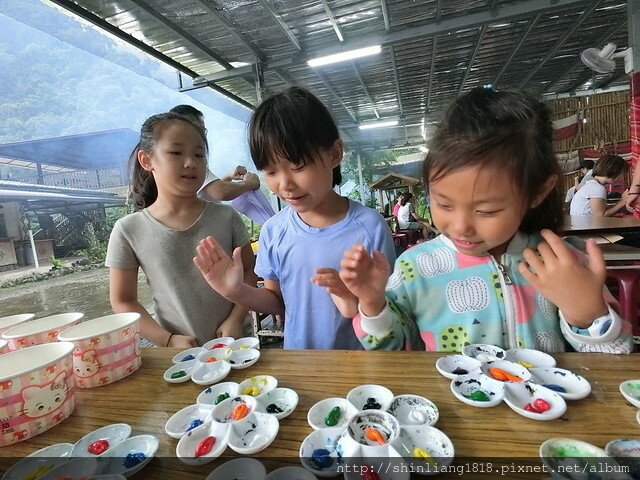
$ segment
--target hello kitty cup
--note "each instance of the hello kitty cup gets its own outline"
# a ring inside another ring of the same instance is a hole
[[[0,339],[0,355],[10,352],[9,351],[8,341],[4,339]]]
[[[84,314],[75,312],[73,313],[64,313],[40,318],[19,324],[8,329],[2,333],[2,337],[8,341],[9,350],[13,351],[36,345],[53,342],[57,341],[58,333],[71,326],[77,324],[83,319]]]
[[[61,422],[71,414],[75,406],[75,392],[72,365],[73,344],[68,342],[55,342],[30,347],[8,353],[0,357],[0,447],[16,443],[42,433]]]
[[[90,388],[112,383],[125,377],[137,370],[141,364],[141,360],[139,344],[139,325],[140,313],[120,313],[94,319],[72,327],[59,334],[58,339],[62,341],[69,341],[74,343],[75,347],[73,354],[73,367],[76,384],[81,388]]]
[[[20,314],[3,317],[0,318],[0,334],[1,334],[8,329],[14,326],[25,322],[31,320],[36,316],[32,313],[26,313],[24,314]]]

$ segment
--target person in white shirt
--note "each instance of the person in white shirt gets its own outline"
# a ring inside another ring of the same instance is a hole
[[[624,192],[621,198],[614,206],[607,208],[607,193],[606,186],[615,182],[619,179],[625,176],[629,168],[628,164],[622,157],[615,155],[605,155],[598,160],[593,169],[593,179],[586,181],[584,185],[576,192],[571,201],[570,214],[575,215],[612,216],[624,208],[627,201],[628,193],[628,189]]]
[[[593,160],[587,160],[589,159],[580,161],[580,174],[579,178],[575,181],[575,191],[577,191],[588,181],[593,179],[593,170],[595,163]]]

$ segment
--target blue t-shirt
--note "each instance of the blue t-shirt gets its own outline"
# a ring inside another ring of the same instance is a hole
[[[304,223],[293,209],[287,208],[278,213],[264,224],[260,233],[259,246],[255,270],[256,274],[266,279],[279,281],[285,305],[285,326],[284,349],[363,349],[354,332],[351,319],[344,318],[335,306],[326,288],[317,286],[311,282],[317,268],[333,268],[339,271],[343,252],[357,243],[362,243],[370,254],[376,249],[382,252],[392,267],[395,261],[395,251],[392,236],[389,228],[379,213],[356,202],[350,200],[347,215],[340,221],[327,227],[319,228],[311,227]]]

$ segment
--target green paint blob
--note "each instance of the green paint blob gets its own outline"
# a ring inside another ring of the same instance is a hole
[[[185,371],[184,370],[180,370],[180,371],[172,373],[170,377],[172,379],[177,379],[183,377],[187,375]]]
[[[324,421],[325,425],[330,427],[333,426],[337,425],[341,415],[341,410],[339,406],[335,406],[331,410],[326,417]]]
[[[229,393],[223,393],[219,395],[218,395],[216,399],[215,400],[214,405],[216,405],[220,403],[226,399],[230,397]]]
[[[490,400],[489,396],[484,392],[480,390],[476,390],[476,391],[471,392],[467,395],[465,395],[465,397],[471,400],[485,402]]]

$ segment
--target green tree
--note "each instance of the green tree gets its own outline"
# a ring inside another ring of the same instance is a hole
[[[372,208],[376,208],[376,196],[370,193],[369,186],[374,180],[374,173],[375,167],[393,164],[397,158],[397,154],[393,151],[376,151],[372,152],[360,152],[360,161],[362,168],[362,176],[364,184],[365,196],[364,202],[361,198],[359,187],[349,193],[349,197],[366,205]],[[343,183],[349,180],[353,181],[356,185],[360,185],[357,156],[356,152],[350,151],[346,156],[342,163]]]

